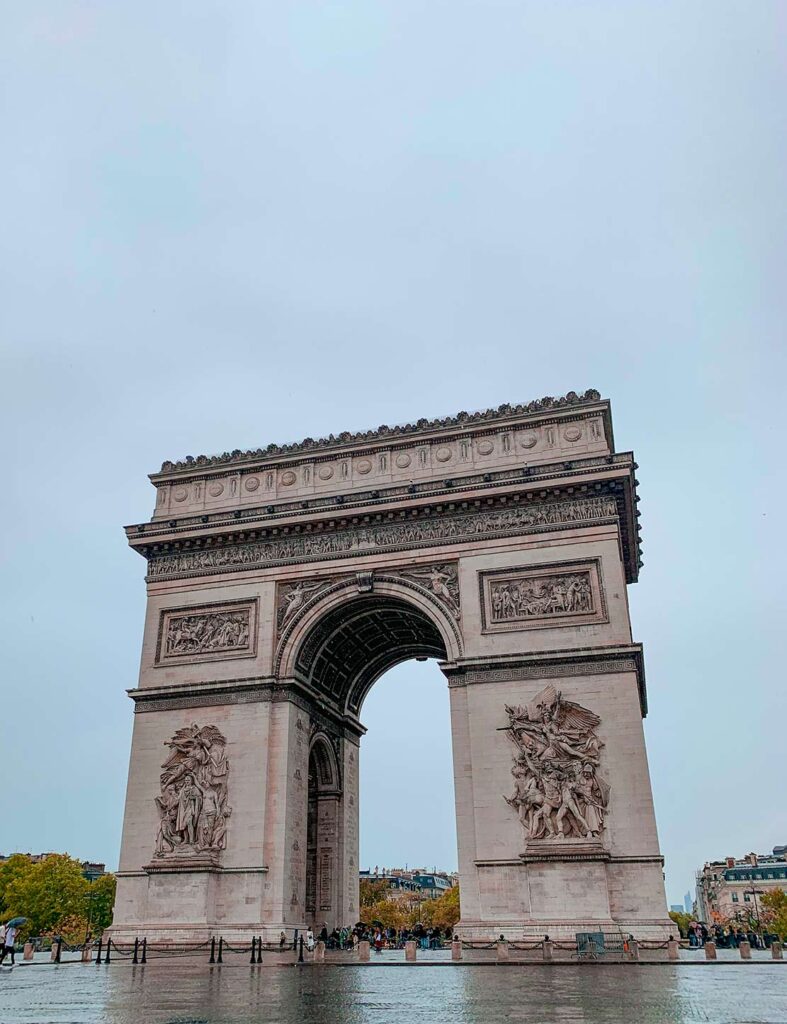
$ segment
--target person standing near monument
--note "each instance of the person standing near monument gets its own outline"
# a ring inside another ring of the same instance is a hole
[[[0,965],[4,962],[6,956],[10,954],[11,964],[15,964],[14,946],[16,933],[16,928],[12,925],[7,925],[5,929],[2,952],[0,955]]]

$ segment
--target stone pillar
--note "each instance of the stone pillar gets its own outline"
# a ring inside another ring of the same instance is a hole
[[[25,942],[23,950],[23,959],[26,961],[32,961],[34,958],[34,948],[32,942]]]
[[[325,957],[326,947],[324,941],[318,941],[315,947],[314,958],[314,962],[320,962],[324,963]]]
[[[92,944],[86,943],[81,953],[81,962],[86,963],[92,963]]]
[[[415,962],[417,955],[417,943],[413,940],[409,940],[405,942],[405,960],[408,962]]]
[[[708,940],[704,946],[706,960],[717,960],[717,951],[715,942]]]
[[[357,949],[359,962],[368,962],[370,958],[370,942],[363,940],[358,943]]]
[[[453,961],[460,961],[462,958],[462,948],[461,941],[455,937],[451,944],[451,957]]]
[[[509,961],[509,952],[508,943],[501,936],[496,945],[497,961]]]
[[[668,958],[671,960],[679,960],[679,942],[670,936],[668,943]]]
[[[546,937],[545,938],[542,944],[542,954],[544,962],[551,962],[554,958],[554,943]]]
[[[740,955],[742,960],[751,960],[751,946],[749,942],[744,940],[739,943],[739,949]]]
[[[771,955],[774,960],[778,959],[779,960],[783,959],[783,951],[782,942],[774,940],[771,944]]]
[[[628,940],[628,954],[630,959],[636,961],[640,960],[640,955],[638,942],[632,935]]]

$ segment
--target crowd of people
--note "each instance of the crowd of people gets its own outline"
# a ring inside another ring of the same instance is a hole
[[[379,953],[384,949],[402,949],[407,941],[413,940],[424,950],[442,949],[446,943],[450,943],[453,933],[451,928],[443,929],[416,924],[413,928],[387,928],[378,923],[369,925],[360,922],[353,928],[333,929],[330,933],[324,925],[315,938],[315,932],[309,927],[303,937],[305,947],[312,951],[317,941],[322,941],[328,950],[348,950],[355,949],[360,941],[368,941],[372,949]],[[280,948],[285,949],[289,944],[286,934],[282,931],[279,942]]]
[[[707,941],[713,941],[718,948],[738,948],[741,942],[746,941],[750,943],[752,949],[761,949],[770,948],[773,941],[779,941],[779,936],[766,930],[759,932],[741,927],[732,925],[725,927],[720,924],[709,926],[702,922],[692,921],[687,928],[687,937],[692,948],[703,947]]]

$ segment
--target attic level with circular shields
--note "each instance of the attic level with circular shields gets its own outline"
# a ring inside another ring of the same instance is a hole
[[[123,942],[144,934],[151,944],[262,936],[273,942],[307,925],[352,926],[358,919],[358,759],[363,701],[380,675],[407,658],[436,658],[448,680],[463,937],[486,940],[507,935],[569,938],[589,925],[661,941],[670,934],[641,719],[647,710],[642,647],[632,639],[625,586],[638,581],[641,559],[634,456],[614,449],[610,403],[589,391],[481,412],[287,445],[167,463],[150,478],[157,492],[151,520],[127,527],[127,540],[146,560],[147,606],[132,747],[112,937]]]

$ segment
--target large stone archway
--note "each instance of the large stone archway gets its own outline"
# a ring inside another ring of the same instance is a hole
[[[139,686],[131,693],[136,711],[113,933],[120,939],[145,934],[151,942],[199,941],[219,933],[230,939],[262,934],[270,940],[307,924],[350,925],[358,918],[358,757],[363,699],[380,674],[407,658],[437,657],[449,684],[462,910],[461,932],[467,937],[571,935],[578,930],[619,927],[642,938],[664,937],[669,928],[641,720],[647,710],[642,650],[631,638],[626,592],[641,567],[634,456],[614,451],[609,403],[590,392],[474,414],[269,449],[165,464],[152,478],[158,492],[152,521],[126,528],[130,544],[148,560],[148,602]]]

